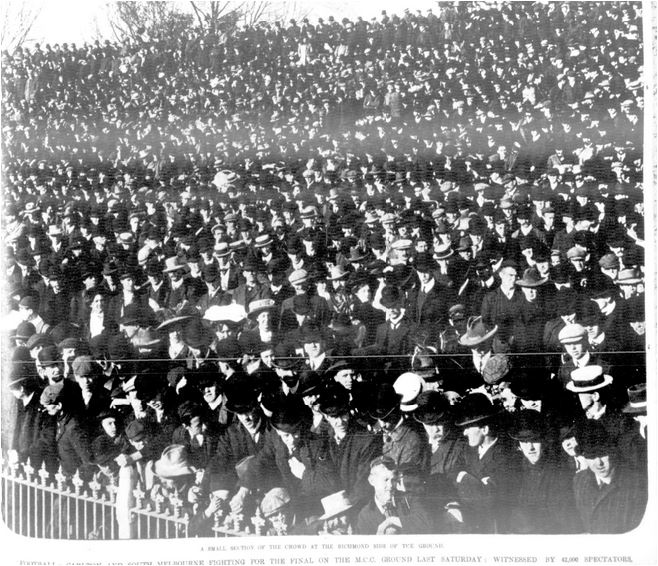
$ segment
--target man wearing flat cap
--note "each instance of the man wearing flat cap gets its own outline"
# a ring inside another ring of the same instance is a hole
[[[93,360],[91,356],[84,355],[75,357],[72,363],[73,374],[75,381],[80,389],[82,400],[80,416],[80,422],[85,428],[90,438],[94,438],[98,432],[98,415],[103,411],[109,409],[111,400],[109,391],[103,387],[101,367]]]
[[[576,438],[580,452],[586,463],[588,469],[574,475],[573,486],[576,504],[585,532],[595,534],[614,534],[625,533],[637,527],[644,516],[647,500],[647,476],[624,465],[615,443],[601,424],[591,420],[586,420],[576,428]]]
[[[504,533],[509,532],[510,509],[516,480],[515,476],[520,464],[518,455],[511,447],[502,431],[501,411],[493,405],[487,396],[481,393],[470,393],[461,402],[457,409],[459,415],[455,424],[461,428],[468,442],[467,460],[463,469],[457,472],[455,479],[460,502],[463,510],[466,532],[481,533]]]

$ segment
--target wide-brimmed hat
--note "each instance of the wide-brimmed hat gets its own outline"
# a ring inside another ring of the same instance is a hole
[[[238,304],[232,304],[228,305],[213,305],[207,309],[202,318],[211,322],[221,322],[229,324],[239,324],[245,321],[247,317],[247,314],[243,306]]]
[[[162,271],[166,273],[178,271],[182,271],[187,272],[189,268],[186,262],[181,258],[177,256],[166,258],[165,262],[165,266]]]
[[[329,281],[333,281],[337,280],[344,279],[350,274],[346,271],[342,265],[338,265],[331,267],[329,275],[326,279]]]
[[[539,287],[548,281],[548,277],[542,277],[537,269],[533,267],[526,269],[523,274],[522,278],[516,281],[516,285],[521,286],[519,287],[534,288]]]
[[[459,407],[459,416],[455,425],[462,427],[466,427],[478,424],[486,424],[486,422],[497,416],[501,411],[495,407],[487,396],[482,393],[469,393],[462,401]]]
[[[607,386],[613,382],[612,376],[604,374],[603,367],[599,365],[591,365],[576,369],[571,372],[571,380],[566,386],[567,389],[575,393],[583,393],[595,391]]]
[[[638,414],[647,414],[646,383],[641,383],[632,386],[627,389],[628,398],[629,400],[622,410],[624,413],[637,415]]]
[[[347,494],[347,491],[343,490],[320,499],[324,510],[324,514],[317,519],[320,521],[325,521],[341,514],[345,513],[354,507],[355,504],[351,501]]]
[[[154,471],[156,475],[164,479],[170,479],[193,474],[197,471],[190,465],[187,447],[181,444],[173,444],[164,449],[160,458],[155,462]]]
[[[484,343],[496,334],[498,327],[496,324],[492,329],[487,330],[481,316],[475,317],[468,317],[466,333],[459,338],[459,343],[464,346],[471,347]]]
[[[163,343],[162,337],[158,334],[154,328],[148,327],[146,328],[139,328],[132,339],[132,342],[135,347],[139,349],[146,348],[152,348]]]
[[[226,242],[219,242],[214,246],[213,251],[214,256],[218,258],[226,257],[230,255],[231,251],[229,244]]]
[[[262,299],[249,303],[248,308],[248,318],[252,319],[256,317],[259,313],[266,311],[270,311],[274,309],[276,304],[273,299]]]
[[[178,309],[170,310],[165,312],[165,320],[159,324],[156,329],[159,331],[164,330],[168,331],[175,326],[186,323],[190,320],[198,316],[198,311],[189,305],[185,305]]]

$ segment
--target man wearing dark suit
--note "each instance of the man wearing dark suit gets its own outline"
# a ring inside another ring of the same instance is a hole
[[[381,456],[371,462],[368,480],[374,491],[374,496],[366,506],[361,509],[357,517],[356,534],[428,534],[434,532],[434,520],[428,511],[422,507],[416,499],[403,499],[397,494],[395,489],[398,477],[395,463],[389,457]]]
[[[576,505],[586,532],[596,534],[614,534],[627,532],[637,527],[643,518],[647,501],[647,477],[642,471],[625,466],[619,456],[614,443],[606,433],[605,429],[598,423],[589,420],[576,429],[576,438],[581,454],[584,458],[588,469],[576,474],[573,483]]]
[[[407,298],[406,305],[407,315],[417,328],[426,332],[429,336],[430,343],[435,343],[442,327],[447,321],[447,310],[454,302],[454,293],[449,289],[440,285],[433,275],[435,264],[432,258],[427,254],[422,254],[417,257],[414,265],[420,281],[420,286],[411,289]]]
[[[355,502],[361,499],[366,499],[370,491],[368,480],[370,462],[382,453],[381,439],[368,431],[355,420],[350,412],[348,391],[341,385],[334,383],[326,387],[319,398],[319,409],[331,428],[326,435],[329,454],[336,470],[341,484],[341,489],[345,489]]]
[[[467,531],[478,533],[504,533],[509,531],[510,507],[515,479],[515,470],[519,469],[518,453],[514,451],[499,432],[499,422],[498,411],[483,393],[471,393],[462,401],[461,416],[456,424],[461,427],[470,447],[467,453],[467,462],[465,468],[457,473],[455,480],[460,502],[462,506]]]
[[[211,480],[216,489],[225,489],[231,491],[238,487],[239,482],[235,467],[240,461],[247,457],[256,455],[264,447],[266,434],[270,427],[268,421],[258,405],[256,394],[245,387],[230,388],[227,397],[227,409],[237,417],[226,429],[217,441],[216,452],[209,465]]]

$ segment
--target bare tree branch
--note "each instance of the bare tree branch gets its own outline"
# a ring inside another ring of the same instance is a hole
[[[43,6],[43,1],[35,2],[37,1],[28,2],[17,0],[5,0],[2,4],[2,26],[1,35],[2,39],[1,44],[2,49],[11,51],[21,46],[26,40],[42,10]]]

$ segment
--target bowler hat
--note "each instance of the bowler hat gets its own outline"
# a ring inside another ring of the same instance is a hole
[[[294,434],[310,428],[312,420],[312,416],[309,408],[305,406],[299,398],[295,397],[289,397],[275,408],[270,420],[272,426],[279,431]]]
[[[414,418],[418,421],[424,424],[431,425],[448,423],[454,421],[454,415],[450,404],[444,395],[440,391],[422,391],[416,400],[417,404],[417,408],[414,412]]]
[[[349,404],[350,400],[348,391],[342,386],[335,382],[331,382],[322,392],[319,401],[319,407],[321,412],[331,417],[336,417],[345,414],[349,412]]]
[[[385,419],[391,415],[394,411],[399,409],[401,398],[391,384],[383,383],[378,389],[373,400],[373,404],[369,412],[371,417],[377,419]]]
[[[578,448],[581,455],[587,459],[593,459],[599,457],[608,456],[615,451],[613,440],[611,439],[607,429],[598,421],[591,419],[584,419],[576,424],[575,433],[575,437],[578,443]]]
[[[509,437],[520,442],[531,442],[536,443],[541,442],[545,442],[547,433],[547,427],[544,416],[539,412],[532,410],[523,410],[515,413],[511,424],[508,430]]]
[[[485,394],[481,393],[469,393],[462,401],[459,407],[459,416],[455,425],[462,427],[466,427],[481,424],[485,424],[500,413]]]

